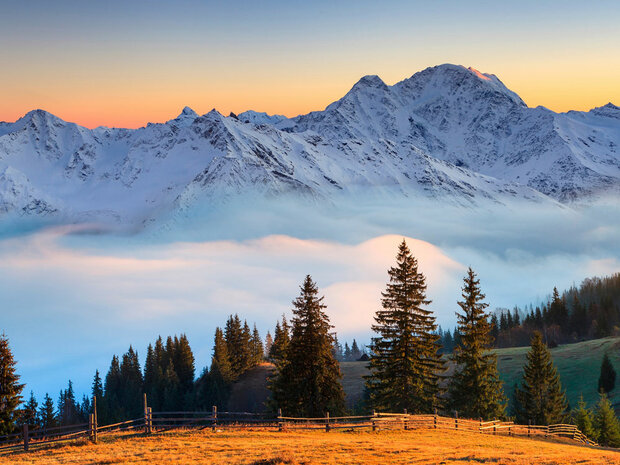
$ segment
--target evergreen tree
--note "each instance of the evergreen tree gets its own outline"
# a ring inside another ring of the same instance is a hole
[[[594,417],[594,426],[598,434],[597,442],[602,445],[613,447],[620,447],[620,423],[608,398],[605,393],[601,393],[598,404],[597,404]]]
[[[454,352],[454,360],[456,364],[456,368],[450,384],[449,394],[451,407],[465,417],[490,419],[504,416],[505,410],[505,399],[497,368],[497,360],[495,354],[490,351],[491,344],[490,327],[485,309],[489,305],[483,302],[485,296],[481,291],[479,283],[473,270],[469,267],[462,290],[463,301],[458,301],[463,313],[456,313],[459,331],[461,335],[461,342]]]
[[[334,344],[333,349],[334,357],[339,361],[343,361],[343,359],[344,355],[342,346],[339,341],[336,334],[334,334]]]
[[[123,381],[120,369],[120,365],[118,357],[115,354],[112,359],[110,367],[105,379],[104,390],[104,407],[99,415],[101,424],[109,424],[117,422],[124,418],[124,413],[121,405],[122,391],[122,387]]]
[[[58,425],[58,423],[52,398],[46,392],[43,402],[39,411],[39,417],[40,423],[42,428],[49,428],[54,427]]]
[[[35,397],[33,392],[31,390],[30,395],[28,402],[25,405],[23,411],[22,424],[26,424],[33,428],[34,426],[39,424],[38,417],[38,403]]]
[[[610,359],[606,352],[603,358],[600,372],[600,376],[598,382],[598,391],[601,392],[608,393],[613,390],[615,386],[616,374]]]
[[[290,340],[290,330],[289,325],[284,315],[282,317],[282,322],[277,322],[274,333],[274,339],[270,354],[270,358],[274,364],[278,365],[280,363],[284,360]]]
[[[58,418],[60,426],[66,426],[79,423],[79,407],[75,399],[75,395],[72,382],[73,381],[69,380],[67,389],[61,390],[58,402]]]
[[[143,413],[143,378],[137,352],[130,346],[127,353],[123,355],[120,367],[120,375],[121,379],[119,400],[122,411],[122,415],[127,419],[136,418]]]
[[[269,359],[270,357],[272,347],[273,343],[273,339],[269,331],[267,331],[267,333],[265,337],[264,351],[265,355],[265,359]]]
[[[352,361],[352,355],[351,350],[347,342],[345,342],[344,350],[343,355],[344,353],[344,360],[347,361]]]
[[[99,371],[97,369],[94,376],[93,381],[91,392],[92,397],[96,397],[100,402],[103,398],[103,386]]]
[[[263,362],[264,356],[264,347],[258,330],[255,323],[254,325],[251,340],[252,351],[251,366],[256,366]]]
[[[25,384],[18,383],[20,378],[15,369],[16,365],[12,352],[10,348],[8,339],[5,334],[0,334],[0,435],[4,435],[12,433],[15,427],[19,413],[17,409],[22,400],[21,394]]]
[[[582,396],[581,395],[577,407],[574,411],[572,416],[573,418],[573,422],[582,433],[587,436],[590,440],[596,441],[598,436],[594,428],[593,423],[593,414],[591,410],[587,408]]]
[[[202,408],[209,408],[214,405],[222,409],[226,406],[230,392],[230,387],[233,381],[234,377],[228,353],[228,347],[221,329],[216,327],[210,370],[204,372],[199,381],[197,390],[198,394],[197,404]]]
[[[341,376],[339,364],[335,359],[333,353],[333,336],[329,333],[332,327],[324,310],[323,297],[318,297],[318,288],[309,275],[307,275],[301,288],[300,296],[293,301],[292,333],[284,360],[276,366],[275,377],[270,385],[275,403],[285,412],[290,415],[314,417],[323,415],[328,411],[335,414],[341,414],[344,410],[344,392],[340,382]]]
[[[543,342],[541,333],[536,331],[532,337],[530,350],[527,354],[522,383],[517,392],[517,400],[520,405],[521,416],[519,420],[524,423],[530,420],[539,425],[547,425],[561,422],[565,416],[568,407],[565,395],[562,389],[560,379],[552,360],[550,352]]]
[[[163,384],[163,402],[162,407],[164,411],[177,411],[181,409],[183,401],[181,386],[179,378],[174,369],[174,365],[172,359],[169,359],[167,368],[164,373]]]
[[[236,315],[231,315],[228,320],[225,327],[224,333],[233,372],[236,380],[246,370],[250,367],[250,363],[252,356],[250,343],[251,335],[247,321],[242,327],[240,318]]]
[[[371,344],[370,375],[366,377],[366,385],[369,391],[371,405],[380,410],[389,411],[401,411],[406,408],[411,413],[430,412],[439,405],[439,377],[444,368],[439,352],[438,337],[434,332],[437,328],[432,312],[424,307],[431,303],[426,297],[426,285],[424,275],[418,271],[417,261],[412,255],[404,239],[398,248],[397,265],[388,271],[390,281],[382,295],[382,309],[377,311],[372,329],[379,336],[373,338]]]
[[[182,334],[178,339],[175,346],[174,369],[179,379],[180,385],[184,396],[191,392],[194,383],[195,373],[195,359],[186,335]]]
[[[362,355],[358,345],[355,339],[354,338],[351,348],[351,355],[352,361],[357,361],[361,356]]]

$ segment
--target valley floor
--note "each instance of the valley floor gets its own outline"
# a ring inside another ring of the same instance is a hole
[[[620,451],[607,450],[558,442],[485,435],[474,433],[431,430],[364,432],[336,432],[310,431],[281,433],[264,431],[225,430],[220,432],[202,431],[187,431],[159,434],[148,437],[138,434],[118,434],[103,436],[97,445],[86,442],[69,444],[27,453],[20,452],[0,457],[0,464],[27,464],[40,465],[63,464],[156,464],[271,465],[309,465],[328,464],[332,465],[375,464],[434,464],[495,463],[512,465],[547,464],[564,465],[580,463],[602,465],[620,463]]]

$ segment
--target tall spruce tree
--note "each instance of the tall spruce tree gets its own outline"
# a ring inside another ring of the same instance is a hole
[[[554,365],[549,350],[543,342],[541,332],[535,331],[531,341],[531,347],[526,356],[526,363],[523,374],[522,384],[517,390],[517,402],[519,402],[519,420],[524,423],[531,421],[538,425],[547,425],[561,422],[565,418],[568,406],[565,395],[561,386],[560,378]]]
[[[615,386],[616,376],[616,372],[607,353],[605,353],[602,361],[599,380],[598,381],[598,391],[601,392],[608,393],[613,390]]]
[[[191,392],[194,383],[195,373],[195,359],[187,337],[185,334],[181,334],[175,345],[174,368],[179,378],[180,385],[184,396]]]
[[[54,405],[53,400],[47,392],[42,403],[39,412],[39,420],[42,428],[49,428],[57,426],[58,424],[57,418]]]
[[[572,413],[573,422],[582,433],[588,437],[588,439],[595,441],[597,440],[598,436],[594,427],[593,414],[591,410],[587,408],[586,404],[583,399],[583,396],[580,396],[577,407]]]
[[[462,290],[463,300],[458,302],[463,313],[456,312],[458,329],[461,336],[460,345],[455,348],[453,358],[456,365],[455,372],[450,382],[449,395],[451,408],[458,411],[462,416],[470,418],[477,418],[481,417],[487,419],[504,417],[505,411],[505,405],[506,401],[497,368],[497,360],[495,354],[489,350],[492,345],[488,315],[485,311],[489,304],[483,302],[485,295],[481,292],[479,280],[470,266],[467,272]]]
[[[123,355],[120,367],[120,375],[121,379],[120,390],[120,394],[119,398],[123,416],[127,419],[132,418],[137,418],[143,411],[143,378],[137,352],[130,346],[127,353]]]
[[[25,405],[23,409],[22,418],[21,422],[30,426],[31,428],[38,424],[38,403],[34,395],[32,390],[28,401]]]
[[[606,394],[601,392],[595,411],[594,418],[594,426],[597,432],[597,440],[601,445],[615,447],[620,447],[620,422]]]
[[[341,377],[339,364],[333,353],[334,338],[330,332],[332,327],[324,310],[323,297],[318,297],[318,288],[309,274],[302,283],[300,296],[293,301],[292,333],[283,361],[277,364],[275,376],[270,385],[275,403],[288,415],[315,417],[322,416],[327,412],[338,414],[344,412],[344,392],[340,381]]]
[[[382,294],[382,308],[376,312],[373,331],[379,335],[371,339],[370,375],[366,376],[366,384],[370,398],[370,404],[378,410],[391,411],[401,411],[405,409],[412,413],[421,413],[430,412],[441,403],[439,397],[440,392],[439,379],[444,367],[439,351],[438,336],[435,332],[437,327],[433,313],[425,307],[431,303],[426,297],[426,288],[425,277],[418,269],[418,264],[404,240],[399,247],[396,266],[390,268],[388,272],[390,280]]]
[[[269,354],[271,361],[276,365],[284,360],[290,340],[290,327],[284,315],[283,314],[281,323],[277,322],[275,327],[273,344]]]
[[[265,337],[264,348],[264,355],[265,359],[270,359],[271,350],[273,343],[273,338],[270,332],[268,330],[267,333]]]
[[[199,380],[197,389],[198,395],[197,404],[202,408],[209,408],[214,405],[220,408],[224,408],[227,404],[230,393],[230,387],[233,381],[234,376],[228,352],[228,347],[223,334],[222,330],[218,327],[215,332],[213,350],[210,369],[205,371]]]
[[[16,363],[9,345],[8,339],[5,334],[0,334],[0,435],[10,434],[14,431],[19,414],[18,407],[22,401],[22,392],[25,384],[19,383],[20,377],[16,372]]]
[[[251,366],[256,366],[263,362],[264,356],[264,348],[263,343],[258,330],[255,323],[254,325],[251,340],[252,353]]]
[[[121,403],[122,395],[122,387],[123,381],[120,369],[120,365],[118,357],[115,354],[112,359],[110,367],[105,379],[104,390],[103,408],[99,415],[100,424],[107,424],[114,423],[123,419],[123,412]]]

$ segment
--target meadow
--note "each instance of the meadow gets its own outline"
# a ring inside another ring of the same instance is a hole
[[[620,463],[620,452],[547,440],[539,440],[463,432],[456,434],[452,431],[420,429],[411,431],[351,432],[297,431],[281,433],[263,430],[181,431],[146,436],[134,433],[117,433],[102,436],[98,444],[82,441],[24,453],[20,452],[0,457],[0,464],[23,465],[81,464],[144,464],[281,465],[310,465],[327,464],[331,465],[376,464],[429,464],[499,463],[510,465],[542,464],[566,465],[578,463],[602,465]]]
[[[598,400],[597,386],[603,354],[608,353],[616,370],[620,370],[620,337],[610,337],[571,344],[561,345],[550,350],[571,407],[576,406],[581,394],[590,407]],[[511,398],[515,383],[521,382],[522,370],[529,347],[496,349],[500,376],[504,384],[505,394]],[[347,401],[349,406],[353,406],[363,395],[364,381],[362,377],[368,373],[367,362],[342,362],[341,367],[343,375],[343,385],[347,394]],[[618,412],[620,408],[620,380],[618,380],[615,389],[609,393],[609,397]]]

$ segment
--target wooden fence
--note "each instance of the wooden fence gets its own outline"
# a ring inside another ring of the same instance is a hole
[[[331,417],[328,412],[325,417],[305,418],[283,416],[281,411],[274,415],[239,412],[218,412],[215,405],[210,412],[153,412],[144,395],[144,414],[140,418],[98,427],[96,409],[96,398],[93,399],[94,413],[90,415],[88,423],[50,428],[39,428],[31,430],[25,424],[21,432],[0,437],[0,453],[12,452],[18,450],[28,451],[31,447],[85,438],[97,444],[99,434],[114,431],[136,431],[146,434],[161,432],[182,428],[205,429],[216,430],[223,427],[270,428],[281,432],[299,429],[309,429],[329,431],[341,429],[352,430],[358,428],[364,428],[375,431],[401,429],[405,430],[422,429],[439,429],[486,434],[516,436],[535,438],[563,438],[587,445],[598,445],[583,434],[575,425],[563,424],[545,426],[523,425],[498,420],[486,421],[460,418],[455,411],[454,417],[441,416],[437,414],[417,415],[402,413],[374,413],[370,415]]]

